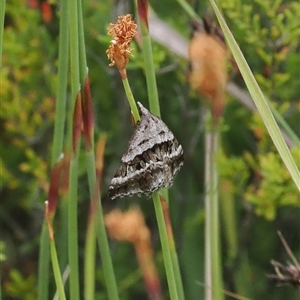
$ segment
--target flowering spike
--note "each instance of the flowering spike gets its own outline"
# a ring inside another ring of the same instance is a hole
[[[150,229],[146,226],[144,217],[141,211],[137,208],[133,208],[124,213],[117,209],[105,215],[105,223],[109,235],[113,238],[120,241],[126,241],[131,242],[134,246],[139,264],[150,299],[162,299],[159,279],[153,256],[153,248],[151,244]]]
[[[222,113],[226,101],[225,96],[225,90],[227,78],[226,68],[228,56],[227,49],[223,39],[221,31],[212,23],[205,19],[202,25],[193,23],[195,31],[189,45],[189,57],[191,68],[189,79],[191,86],[207,99],[212,112],[214,124],[217,124]]]
[[[132,50],[129,46],[133,38],[137,32],[137,27],[136,23],[132,19],[132,15],[128,14],[124,16],[119,16],[116,24],[110,23],[107,29],[108,31],[108,35],[112,36],[111,44],[106,52],[107,56],[111,61],[110,66],[116,65],[123,79],[127,77],[125,68],[129,61],[129,56],[132,55]]]

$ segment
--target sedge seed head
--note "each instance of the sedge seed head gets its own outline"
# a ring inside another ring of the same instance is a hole
[[[108,33],[112,38],[110,45],[106,52],[108,59],[111,60],[110,66],[116,65],[121,73],[125,71],[125,68],[129,60],[128,56],[132,55],[132,49],[130,48],[130,44],[133,38],[137,32],[137,24],[132,19],[132,15],[128,14],[124,16],[119,16],[116,23],[110,23],[107,29]]]

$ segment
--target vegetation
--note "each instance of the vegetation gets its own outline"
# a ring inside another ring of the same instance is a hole
[[[205,204],[205,138],[210,128],[210,115],[203,97],[193,90],[188,81],[188,58],[180,53],[185,51],[190,35],[191,13],[182,14],[182,1],[150,1],[152,24],[158,25],[162,35],[167,26],[173,30],[167,39],[160,42],[153,36],[152,45],[153,62],[146,61],[143,52],[150,40],[142,17],[142,34],[131,43],[133,54],[126,68],[128,81],[134,98],[160,115],[184,148],[185,163],[168,192],[163,191],[164,198],[169,200],[169,206],[160,206],[158,194],[152,200],[145,197],[111,201],[108,196],[108,186],[119,164],[133,130],[128,102],[128,87],[116,67],[110,67],[106,52],[112,38],[107,35],[107,27],[120,15],[133,14],[136,21],[139,17],[133,1],[128,1],[121,7],[99,1],[83,1],[82,7],[71,0],[52,4],[40,1],[6,0],[4,29],[0,39],[2,49],[0,103],[1,144],[0,149],[0,195],[1,199],[0,224],[1,299],[53,299],[57,289],[61,299],[97,299],[145,299],[154,291],[161,290],[162,299],[203,299],[209,288],[205,286],[205,222],[208,218]],[[230,299],[229,291],[244,299],[298,299],[300,290],[291,285],[279,286],[266,275],[276,274],[271,259],[284,263],[292,261],[276,231],[281,232],[298,261],[300,256],[300,201],[298,177],[300,165],[300,40],[299,1],[270,0],[242,1],[223,0],[218,4],[229,28],[246,59],[281,129],[280,137],[289,145],[288,155],[278,151],[278,140],[269,129],[270,120],[253,103],[243,79],[244,74],[238,60],[231,56],[228,71],[227,102],[218,128],[219,142],[217,157],[219,219],[220,227],[217,239],[220,243],[220,272],[222,291],[215,299]],[[112,239],[107,239],[103,223],[115,208],[119,214],[136,210],[146,218],[137,225],[150,234],[147,251],[143,251],[136,236],[117,238],[108,230]],[[147,94],[148,72],[154,66],[159,103],[151,102],[155,96]],[[144,255],[149,259],[153,277],[144,275],[142,261]],[[169,212],[173,232],[166,230],[168,239],[163,240],[160,229],[169,224],[166,218]],[[209,3],[201,3],[196,12],[203,17]],[[286,161],[290,153],[292,167],[297,166],[293,175]],[[230,49],[237,58],[224,28],[221,24]],[[163,249],[170,254],[169,266]],[[81,120],[80,100],[84,108]],[[49,240],[53,229],[54,240]],[[170,46],[175,40],[177,48]],[[165,218],[158,219],[162,211]],[[163,26],[159,24],[155,20],[162,20]],[[181,40],[175,32],[186,39]],[[183,291],[179,288],[182,279]],[[81,134],[82,125],[86,130]]]

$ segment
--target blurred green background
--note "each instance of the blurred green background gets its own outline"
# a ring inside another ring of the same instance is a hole
[[[39,242],[44,206],[48,191],[57,77],[59,5],[55,0],[50,3],[36,0],[9,0],[6,5],[1,76],[0,139],[0,199],[0,240],[1,280],[3,299],[35,299]],[[275,272],[270,262],[273,258],[285,264],[290,260],[277,234],[277,230],[281,231],[295,256],[300,258],[300,196],[273,145],[258,114],[241,103],[244,99],[250,103],[243,81],[235,64],[232,60],[228,66],[230,83],[243,92],[239,98],[229,93],[222,128],[219,161],[220,182],[222,263],[225,289],[252,299],[300,299],[299,291],[291,286],[278,287],[265,276]],[[153,40],[153,51],[162,117],[184,148],[185,163],[170,191],[171,215],[187,300],[202,299],[204,291],[204,132],[206,107],[196,93],[191,90],[187,81],[188,61],[168,46],[178,38],[175,34],[169,36],[163,45]],[[299,1],[243,0],[224,0],[220,4],[227,22],[263,91],[298,136],[300,135],[300,34]],[[104,132],[108,136],[102,187],[102,199],[105,212],[117,206],[124,210],[134,204],[140,206],[151,229],[156,261],[167,300],[167,287],[159,239],[152,201],[144,197],[112,201],[108,197],[107,189],[126,147],[132,131],[129,108],[117,68],[109,68],[105,52],[110,41],[105,29],[120,14],[131,13],[135,16],[132,1],[105,2],[96,0],[83,2],[86,47],[95,117],[95,140]],[[134,259],[134,249],[129,245],[111,241],[111,249],[116,275],[121,291],[121,299],[145,299],[146,295],[137,263]],[[178,49],[185,51],[190,34],[190,20],[176,1],[149,1],[154,15],[182,37],[178,42]],[[133,44],[135,54],[128,66],[128,77],[135,99],[148,106],[142,54],[137,44]],[[80,164],[79,197],[79,242],[83,250],[89,205],[87,180],[84,161]],[[101,263],[97,263],[97,299],[106,299]],[[297,164],[300,168],[300,150],[290,141],[290,146]],[[191,3],[201,16],[205,13],[208,3]],[[54,224],[58,231],[63,221],[57,213]],[[57,241],[62,248],[65,241]],[[54,293],[54,280],[50,285]],[[62,265],[65,258],[60,256]]]

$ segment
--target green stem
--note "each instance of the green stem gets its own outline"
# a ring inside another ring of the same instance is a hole
[[[68,69],[69,53],[69,33],[68,26],[69,22],[68,1],[61,1],[60,10],[59,39],[58,75],[55,112],[54,134],[52,148],[52,152],[51,165],[54,166],[63,152],[63,146],[65,135],[66,112],[67,104]],[[67,264],[68,256],[68,250],[65,245],[65,241],[67,240],[68,232],[68,210],[67,201],[62,200],[58,208],[60,217],[63,221],[61,225],[61,230],[57,231],[56,238],[58,248],[60,267],[65,268]]]
[[[211,230],[210,226],[211,224],[211,218],[212,212],[211,201],[209,193],[210,179],[211,178],[210,173],[211,170],[209,166],[211,160],[209,154],[211,150],[210,144],[211,140],[209,135],[207,131],[206,136],[205,143],[206,147],[205,152],[205,186],[207,190],[205,196],[204,203],[205,201],[205,245],[204,243],[205,251],[205,260],[204,258],[205,264],[205,300],[212,300],[212,257],[211,252],[212,254],[211,243],[211,234],[210,236]]]
[[[39,256],[38,277],[38,296],[37,298],[41,300],[48,300],[49,298],[49,265],[49,258],[50,254],[49,247],[49,235],[48,233],[46,219],[43,224],[42,229],[40,240]]]
[[[110,250],[108,244],[107,234],[105,228],[103,215],[103,211],[100,199],[99,198],[98,204],[97,223],[97,227],[98,243],[102,260],[104,272],[105,272],[105,281],[107,285],[108,294],[108,298],[111,300],[117,300],[119,299],[117,286],[110,254]]]
[[[68,218],[68,248],[69,254],[70,276],[70,300],[79,300],[79,277],[78,254],[78,233],[77,210],[77,192],[78,170],[78,159],[75,157],[71,159],[70,165],[69,188],[68,208],[69,213]]]
[[[80,83],[83,88],[85,81],[88,74],[87,62],[86,57],[85,41],[84,36],[84,26],[83,22],[82,5],[82,1],[78,1],[78,13],[79,41],[79,55],[80,75]]]
[[[183,0],[177,0],[177,1],[186,13],[188,14],[191,19],[195,19],[200,20],[198,16],[194,10],[187,1]]]
[[[146,78],[148,95],[150,110],[153,114],[159,117],[161,116],[160,109],[157,87],[154,64],[153,61],[153,54],[151,40],[148,29],[143,19],[141,22],[142,42],[143,55],[145,67],[144,68],[146,74]],[[172,237],[172,242],[167,239],[161,241],[163,248],[165,268],[166,268],[168,282],[170,291],[171,299],[184,299],[183,287],[182,282],[179,265],[178,259],[176,251],[174,239]],[[153,198],[156,214],[157,221],[160,227],[160,232],[166,231],[166,225],[163,219],[161,221],[160,217],[161,210],[161,206],[159,198],[158,193],[153,194]],[[161,191],[167,201],[169,200],[168,191],[167,189],[164,189]],[[173,242],[173,247],[169,244]],[[170,258],[170,262],[165,260]],[[161,240],[163,236],[161,233]],[[173,289],[175,284],[175,291]]]
[[[96,236],[96,226],[97,222],[95,214],[92,207],[90,211],[90,218],[88,223],[86,243],[85,253],[84,270],[84,280],[85,284],[84,289],[84,293],[85,299],[89,300],[93,300],[95,296],[95,268]],[[88,71],[87,67],[84,34],[84,30],[82,10],[82,2],[78,0],[78,15],[79,37],[79,54],[80,76],[80,84],[82,88],[85,84],[85,82],[88,75]],[[91,150],[89,151],[86,150],[86,156],[88,177],[90,194],[91,201],[95,200],[93,200],[94,194],[96,187],[96,175],[94,154],[93,152],[94,146],[93,131],[92,129],[91,136]],[[84,99],[85,102],[88,99]],[[91,206],[93,203],[91,202]]]
[[[229,266],[233,264],[237,254],[238,249],[238,245],[236,225],[235,198],[234,200],[233,184],[228,180],[223,179],[222,182],[221,193],[220,198],[221,212],[223,224],[225,238],[227,243],[228,251]]]
[[[94,213],[91,208],[90,213],[90,219],[88,223],[86,242],[85,255],[84,274],[84,278],[85,286],[84,291],[85,299],[88,300],[94,300],[95,298],[95,262],[96,228],[96,224],[95,213]]]
[[[211,208],[211,233],[210,231],[211,239],[212,261],[212,277],[213,295],[213,299],[224,299],[223,289],[222,282],[222,274],[220,256],[220,247],[219,243],[220,239],[219,220],[219,214],[218,181],[218,176],[216,160],[217,160],[218,138],[218,132],[214,131],[211,135],[212,143],[212,154],[210,162],[211,170],[211,182],[212,184],[209,189],[210,193]]]
[[[300,140],[299,138],[291,128],[284,118],[282,116],[274,107],[270,101],[268,101],[270,106],[270,108],[274,116],[277,121],[281,126],[282,129],[284,129],[285,133],[290,137],[297,147],[300,147]]]
[[[155,72],[153,61],[153,55],[150,35],[148,33],[147,35],[143,35],[143,54],[145,66],[146,79],[147,85],[148,96],[150,108],[151,113],[159,117],[161,116],[159,102],[157,87],[156,81]]]
[[[78,181],[78,156],[80,141],[77,142],[75,153],[70,149],[71,156],[69,180],[69,188],[68,201],[69,209],[68,224],[69,230],[68,243],[70,274],[70,300],[79,300],[79,277],[78,254],[78,237],[77,214],[77,205],[78,197],[77,193]],[[71,112],[70,118],[73,118],[76,99],[80,90],[79,69],[79,47],[78,30],[79,32],[78,23],[78,5],[77,0],[69,0],[68,4],[69,10],[69,17],[70,43],[69,50],[70,48],[71,90],[71,98],[72,100],[70,112]],[[70,123],[70,128],[73,128],[71,120]],[[72,141],[69,145],[72,150]]]
[[[206,291],[205,300],[215,299],[214,300],[224,299],[222,283],[222,277],[220,255],[220,248],[219,241],[220,237],[219,226],[219,214],[218,191],[217,192],[218,184],[218,175],[217,171],[216,158],[218,146],[218,132],[216,127],[210,129],[206,129],[206,148],[205,152],[206,156],[205,171],[205,184],[206,188],[205,203],[205,214],[206,218],[205,231],[205,261],[206,265],[205,270],[205,281]]]
[[[140,117],[135,100],[130,87],[127,76],[126,78],[122,79],[123,84],[127,98],[128,99],[131,110],[132,113],[135,121],[135,123],[140,120]]]
[[[56,98],[55,114],[54,125],[54,134],[52,148],[52,158],[51,160],[52,166],[57,162],[63,150],[64,131],[66,115],[66,102],[68,70],[69,49],[68,47],[69,41],[68,22],[69,18],[68,9],[68,1],[61,1],[60,16],[59,46],[58,69],[58,78]]]
[[[54,166],[63,150],[64,128],[65,124],[66,104],[67,77],[68,69],[68,12],[67,1],[62,1],[60,12],[61,17],[60,20],[59,46],[58,69],[58,82],[56,98],[54,132],[52,148],[52,154],[51,165]],[[48,300],[49,266],[49,236],[47,232],[47,226],[45,222],[42,227],[39,256],[38,288],[38,299],[43,300]]]
[[[183,285],[181,277],[181,273],[178,258],[175,245],[174,237],[172,234],[172,239],[173,241],[170,248],[170,252],[173,268],[176,284],[177,291],[178,295],[178,299],[183,300],[185,299]]]
[[[86,284],[85,289],[85,299],[92,299],[94,291],[95,276],[94,271],[89,269],[94,268],[93,263],[95,255],[95,245],[94,240],[95,230],[94,226],[96,226],[96,230],[100,253],[103,265],[103,271],[109,299],[112,300],[119,300],[117,284],[114,273],[112,261],[109,248],[108,240],[105,228],[100,192],[99,191],[97,200],[98,206],[96,220],[91,221],[88,231],[88,238],[86,251],[85,272],[85,280]],[[88,72],[86,58],[82,12],[82,6],[81,1],[78,1],[79,29],[79,53],[80,75],[80,80],[81,86],[84,86]],[[86,150],[86,160],[90,195],[92,200],[94,195],[95,189],[98,189],[97,185],[99,184],[96,179],[94,148],[94,134],[92,129],[91,136],[91,150]]]
[[[78,20],[77,1],[75,0],[69,0],[69,14],[70,18],[69,19],[70,41],[70,57],[71,79],[71,90],[73,106],[74,108],[75,100],[77,96],[77,95],[80,90],[79,61],[78,56],[79,58],[79,46],[78,29],[79,31],[78,24]]]
[[[61,274],[57,257],[56,246],[55,248],[55,243],[54,241],[50,241],[51,260],[52,262],[53,269],[55,281],[56,283],[56,287],[58,291],[59,299],[64,300],[66,300],[64,289],[64,287]]]
[[[157,192],[152,195],[157,219],[159,232],[163,255],[165,267],[167,278],[170,295],[170,299],[173,300],[177,300],[179,299],[176,286],[176,282],[173,267],[168,238],[167,233],[161,202],[159,198],[159,194]]]
[[[96,225],[97,227],[97,238],[101,257],[103,265],[103,270],[108,293],[108,299],[113,300],[118,300],[119,298],[118,293],[118,289],[116,281],[109,247],[107,235],[104,222],[102,205],[101,201],[100,192],[98,198],[97,217],[96,215],[97,221]],[[86,159],[88,176],[90,191],[90,195],[93,195],[95,186],[100,183],[96,183],[96,179],[95,164],[96,166],[93,150],[86,152]]]
[[[66,246],[66,242],[68,239],[68,202],[66,198],[66,195],[62,195],[62,196],[59,200],[59,204],[57,208],[58,210],[58,214],[61,221],[59,230],[56,231],[56,243],[57,251],[59,254],[59,258],[60,270],[64,270],[68,264],[68,249]]]

